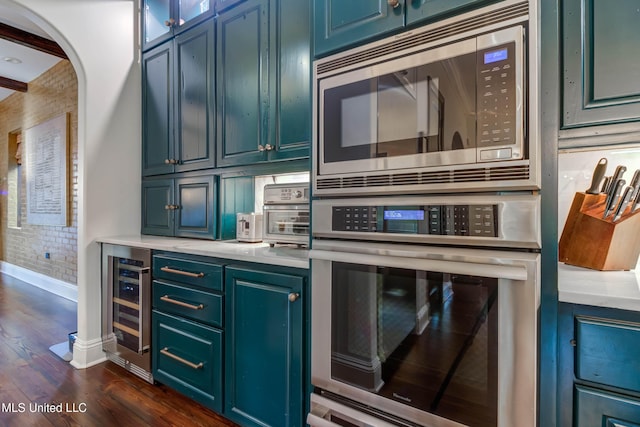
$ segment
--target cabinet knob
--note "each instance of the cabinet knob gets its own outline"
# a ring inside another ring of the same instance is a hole
[[[176,159],[165,159],[164,163],[169,165],[173,165],[178,164],[179,161]]]
[[[395,9],[396,8],[400,6],[400,1],[398,0],[387,0],[389,6],[390,6]]]
[[[169,27],[173,27],[175,24],[175,20],[173,18],[169,18],[171,19],[167,20],[164,22],[165,26]]]
[[[266,144],[264,148],[265,148],[266,151],[270,151],[274,149],[275,147],[270,144]]]
[[[301,294],[293,292],[288,294],[288,299],[290,302],[294,302],[299,299],[300,295]]]

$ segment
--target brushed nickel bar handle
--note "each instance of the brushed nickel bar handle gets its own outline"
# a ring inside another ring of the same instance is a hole
[[[195,310],[200,310],[204,309],[204,304],[194,305],[170,298],[168,295],[163,295],[165,296],[160,297],[161,300],[169,303],[177,305]]]
[[[203,362],[196,364],[185,359],[170,352],[169,351],[168,347],[166,347],[162,349],[161,348],[160,353],[181,363],[186,365],[194,369],[200,369],[204,366]]]
[[[161,267],[161,271],[169,273],[172,273],[186,276],[196,278],[201,278],[205,276],[204,272],[195,273],[179,270],[173,269],[167,266],[163,267]]]

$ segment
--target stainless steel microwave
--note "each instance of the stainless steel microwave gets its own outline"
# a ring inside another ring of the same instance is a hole
[[[468,22],[446,29],[446,34],[438,34],[445,29],[431,28],[391,38],[316,61],[314,68],[314,132],[313,187],[315,195],[405,194],[421,192],[529,190],[539,188],[538,145],[529,134],[529,128],[535,126],[535,105],[529,98],[529,70],[527,64],[526,24],[511,16],[506,22],[475,28]]]

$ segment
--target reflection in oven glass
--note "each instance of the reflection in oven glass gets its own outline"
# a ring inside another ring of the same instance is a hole
[[[497,351],[498,347],[497,334],[497,280],[477,277],[334,262],[332,284],[332,377],[336,379],[396,401],[472,426],[497,426]]]

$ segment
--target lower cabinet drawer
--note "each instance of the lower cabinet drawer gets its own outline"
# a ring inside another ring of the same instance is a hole
[[[579,386],[575,386],[574,393],[575,410],[574,411],[575,426],[582,427],[640,427],[640,400],[636,400],[632,398],[600,390]]]
[[[223,297],[218,294],[214,294],[178,285],[155,280],[153,284],[153,307],[160,311],[188,318],[214,326],[218,327],[222,327],[222,317]]]
[[[610,386],[640,392],[640,363],[640,324],[632,322],[626,322],[594,317],[576,316],[575,321],[576,352],[575,359],[575,372],[576,378]]]
[[[153,345],[153,357],[152,362],[154,379],[173,388],[191,398],[218,412],[222,412],[222,331],[154,310],[152,316],[153,329],[152,333]]]

